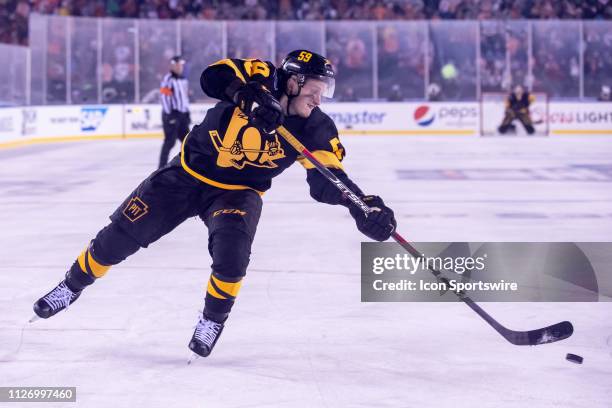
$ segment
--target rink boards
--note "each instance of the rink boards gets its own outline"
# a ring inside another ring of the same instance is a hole
[[[162,136],[161,106],[156,104],[146,105],[80,105],[58,106],[35,106],[0,109],[0,147],[11,147],[35,143],[79,139],[153,138]],[[391,135],[443,135],[478,136],[481,132],[483,110],[478,102],[424,102],[370,103],[347,102],[325,104],[321,108],[330,115],[343,135],[353,134],[364,135],[372,134]],[[612,134],[612,103],[585,103],[551,102],[548,108],[548,122],[551,135],[576,134]],[[193,104],[192,109],[192,123],[198,123],[213,104]],[[503,112],[503,104],[498,109]]]

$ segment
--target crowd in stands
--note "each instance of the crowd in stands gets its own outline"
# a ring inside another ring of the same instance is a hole
[[[262,20],[266,19],[289,20],[401,20],[446,19],[612,19],[612,0],[168,0],[0,0],[0,42],[27,45],[28,41],[28,16],[32,13],[72,16],[111,17],[128,18],[231,20]]]
[[[612,34],[607,23],[588,23],[581,28],[576,18],[612,21],[612,0],[264,0],[17,0],[0,0],[0,42],[28,45],[28,41],[47,44],[47,86],[45,103],[65,103],[67,89],[71,90],[70,101],[84,103],[98,100],[97,47],[97,28],[85,19],[76,19],[67,32],[64,19],[50,19],[46,28],[27,31],[31,13],[46,15],[112,17],[103,24],[102,77],[101,101],[111,103],[133,100],[137,91],[141,101],[153,101],[168,58],[175,53],[176,40],[174,25],[155,23],[152,19],[166,20],[178,18],[191,20],[181,25],[182,52],[189,61],[187,74],[193,86],[193,97],[201,96],[198,87],[199,70],[190,67],[201,67],[223,57],[221,31],[204,21],[215,19],[236,20],[278,19],[283,21],[302,20],[384,20],[377,26],[377,37],[373,38],[370,25],[348,24],[329,24],[325,33],[325,51],[338,73],[337,99],[348,101],[378,98],[392,101],[426,99],[433,100],[476,100],[478,85],[481,92],[504,92],[514,84],[520,84],[555,98],[597,97],[605,85],[609,90],[612,67]],[[237,57],[266,57],[275,49],[274,62],[278,63],[289,50],[297,48],[319,48],[321,40],[315,25],[275,24],[276,44],[272,46],[267,32],[269,25],[246,26],[241,21],[227,24],[227,54]],[[140,23],[138,55],[142,66],[136,68],[132,21],[126,18],[146,18],[151,24]],[[66,38],[69,30],[73,36],[71,87],[66,84]],[[481,24],[432,24],[427,31],[418,21],[426,20],[480,19]],[[561,24],[530,24],[524,18],[567,19]],[[582,35],[584,50],[582,62],[580,56],[580,35]],[[139,75],[139,91],[134,90],[135,75]],[[400,21],[416,20],[418,24],[395,24]],[[203,47],[201,38],[209,38]],[[579,78],[584,68],[582,86]]]

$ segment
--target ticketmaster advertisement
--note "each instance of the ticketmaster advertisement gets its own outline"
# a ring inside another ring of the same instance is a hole
[[[323,105],[322,109],[333,119],[340,132],[346,134],[370,134],[379,133],[400,135],[425,134],[477,135],[479,125],[479,105],[475,102],[454,102],[450,103],[438,102],[415,103],[407,102],[400,102],[396,103],[339,103]]]

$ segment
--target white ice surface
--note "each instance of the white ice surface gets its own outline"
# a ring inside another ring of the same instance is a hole
[[[575,335],[564,342],[536,347],[512,347],[463,304],[413,303],[360,303],[359,243],[361,239],[345,209],[314,203],[308,195],[303,169],[297,165],[275,180],[273,188],[266,196],[248,274],[223,336],[211,357],[187,366],[187,347],[202,301],[211,262],[206,248],[207,231],[200,220],[190,219],[166,237],[117,266],[83,294],[70,310],[44,321],[27,324],[33,302],[57,283],[89,240],[107,223],[107,216],[156,164],[160,141],[110,141],[59,144],[0,151],[0,386],[77,386],[77,404],[46,404],[42,407],[296,407],[571,407],[610,408],[612,402],[612,303],[486,304],[481,305],[510,328],[529,329],[568,319],[575,323]],[[611,165],[612,139],[607,137],[483,138],[449,137],[345,137],[347,172],[367,192],[382,195],[397,214],[400,234],[413,241],[609,241],[612,237],[612,191],[610,179],[584,181],[584,171],[571,165]],[[502,169],[542,170],[561,180],[456,180],[398,179],[399,170]],[[564,361],[567,351],[585,356],[582,366]]]

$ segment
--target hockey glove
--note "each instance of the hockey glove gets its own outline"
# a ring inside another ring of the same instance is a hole
[[[350,213],[355,220],[358,230],[371,239],[378,241],[386,241],[395,229],[397,225],[393,212],[390,208],[386,207],[382,199],[377,196],[369,195],[361,198],[373,211],[367,215],[358,207],[352,204],[349,208]]]
[[[284,117],[280,103],[263,85],[255,81],[251,81],[240,87],[235,93],[232,99],[242,112],[248,116],[250,124],[269,133],[275,129],[283,123]]]

